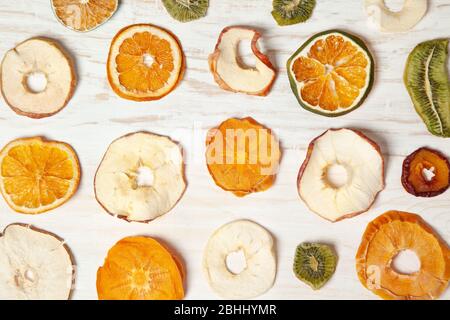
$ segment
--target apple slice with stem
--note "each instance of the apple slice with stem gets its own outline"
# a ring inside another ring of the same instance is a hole
[[[298,178],[298,193],[310,210],[322,217],[333,222],[352,217],[369,210],[379,192],[384,189],[384,161],[379,146],[359,131],[350,129],[330,129],[312,141],[309,146],[306,158],[301,167]]]
[[[220,35],[214,51],[209,57],[209,65],[215,80],[222,89],[234,92],[246,93],[250,95],[265,96],[269,93],[275,79],[276,73],[275,69],[267,56],[260,51],[257,44],[261,34],[255,30],[250,28],[230,26],[224,29]],[[255,66],[251,67],[244,65],[239,56],[238,49],[238,44],[244,40],[251,40],[251,49],[255,59]]]

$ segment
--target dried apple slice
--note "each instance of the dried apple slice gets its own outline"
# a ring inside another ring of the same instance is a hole
[[[184,165],[181,147],[169,138],[145,132],[137,132],[117,139],[109,146],[97,171],[94,182],[95,193],[97,200],[104,209],[111,214],[130,221],[148,222],[170,211],[176,204],[184,193],[186,186],[184,178]]]
[[[2,299],[27,300],[65,300],[69,299],[73,284],[73,280],[74,268],[71,254],[64,242],[55,236],[45,231],[36,229],[29,226],[18,224],[13,224],[6,227],[3,234],[0,238],[0,295]]]
[[[450,163],[444,155],[438,151],[427,148],[420,148],[407,157],[403,162],[402,183],[403,186],[407,192],[418,197],[433,197],[441,194],[449,188],[450,182]]]
[[[446,289],[450,276],[450,250],[445,243],[420,216],[411,213],[394,211],[389,211],[369,223],[364,234],[356,256],[356,267],[359,279],[365,287],[384,299],[391,300],[428,300],[438,298]],[[398,255],[407,250],[414,252],[421,263],[418,270],[411,273],[406,273],[397,269],[395,265],[395,260]]]
[[[253,29],[241,27],[227,27],[222,32],[216,45],[215,50],[209,57],[209,64],[215,80],[222,89],[234,92],[246,93],[250,95],[265,96],[269,93],[275,79],[276,73],[275,69],[267,56],[262,53],[258,48],[257,43],[262,34]],[[243,40],[251,40],[251,49],[255,58],[255,67],[250,67],[243,65],[238,55],[238,45]]]
[[[348,129],[330,129],[310,143],[306,158],[301,167],[298,178],[298,193],[310,210],[322,217],[333,222],[352,217],[368,210],[372,205],[377,195],[384,187],[384,161],[379,146],[359,131]]]
[[[72,97],[76,84],[76,77],[72,60],[70,56],[53,40],[41,38],[32,38],[20,44],[6,53],[1,66],[1,91],[6,102],[17,114],[26,116],[32,118],[39,118],[48,117],[58,112],[64,108]]]

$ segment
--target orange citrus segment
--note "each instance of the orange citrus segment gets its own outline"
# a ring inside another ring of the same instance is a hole
[[[266,128],[251,118],[239,119],[232,118],[225,121],[218,128],[210,130],[208,134],[207,143],[206,159],[208,168],[216,184],[225,190],[233,192],[236,196],[244,196],[250,193],[255,192],[263,191],[267,189],[273,184],[278,167],[281,154],[278,142],[269,129]]]
[[[293,89],[297,88],[299,99],[306,103],[305,107],[314,109],[324,114],[331,113],[337,113],[347,109],[355,108],[366,93],[370,89],[373,65],[370,56],[365,47],[360,46],[358,41],[338,32],[332,32],[329,34],[325,34],[318,38],[294,56],[290,67],[290,71],[295,79],[293,83]]]
[[[172,34],[156,26],[141,24],[143,25],[132,25],[121,30],[115,37],[112,42],[109,55],[107,67],[109,81],[114,91],[120,96],[127,99],[138,101],[146,101],[159,99],[171,92],[180,80],[184,67],[184,58],[179,44]]]
[[[30,214],[38,214],[60,206],[73,195],[78,187],[80,178],[80,168],[77,156],[74,151],[69,145],[58,142],[47,141],[38,137],[34,138],[16,140],[8,144],[0,153],[1,176],[0,185],[1,192],[10,207],[18,212]]]
[[[92,30],[104,23],[116,12],[118,5],[118,0],[51,0],[55,15],[62,24],[74,30],[84,32]]]
[[[174,259],[170,252],[154,239],[146,237],[129,237],[121,240],[110,249],[106,258],[103,266],[98,269],[97,276],[97,290],[99,299],[104,300],[178,300],[183,299],[184,295],[183,282],[183,272],[179,265],[180,262]]]

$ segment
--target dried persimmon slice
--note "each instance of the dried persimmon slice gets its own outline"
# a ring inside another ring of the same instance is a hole
[[[441,194],[449,188],[450,182],[450,163],[444,155],[438,151],[427,148],[420,148],[407,157],[404,161],[401,181],[403,186],[408,193],[418,197],[433,197]]]
[[[450,276],[450,250],[444,242],[420,216],[411,213],[395,211],[389,211],[369,223],[363,236],[362,241],[356,256],[356,268],[361,283],[367,288],[385,300],[425,300],[436,299],[446,290]],[[420,266],[418,270],[411,273],[406,273],[398,271],[395,266],[395,260],[403,251],[412,251],[420,261]]]
[[[216,128],[209,130],[206,144],[207,148],[206,153],[206,158],[208,169],[216,184],[224,190],[233,192],[237,196],[241,197],[249,194],[255,192],[265,191],[273,185],[278,168],[281,155],[280,147],[278,141],[270,130],[266,128],[251,118],[240,119],[232,118],[225,121]]]
[[[123,239],[118,242],[110,249],[102,267],[97,270],[97,286],[98,298],[101,300],[180,300],[184,298],[183,277],[184,270],[179,259],[174,257],[164,246],[154,239],[147,237],[128,237]]]

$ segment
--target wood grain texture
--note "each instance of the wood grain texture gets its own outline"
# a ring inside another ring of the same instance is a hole
[[[267,227],[277,239],[278,271],[275,287],[260,298],[275,299],[376,299],[357,279],[354,257],[367,223],[387,210],[393,209],[419,213],[450,243],[450,191],[432,199],[415,198],[404,191],[401,184],[401,165],[404,157],[419,147],[428,146],[440,150],[450,156],[449,141],[430,135],[414,110],[402,80],[404,65],[408,54],[417,43],[430,39],[450,36],[450,0],[431,0],[428,14],[411,32],[400,34],[382,34],[367,25],[362,0],[319,0],[312,18],[307,23],[286,27],[278,27],[270,15],[271,0],[210,0],[211,4],[206,18],[187,24],[175,22],[157,0],[123,0],[117,13],[109,22],[92,32],[80,34],[61,26],[54,17],[48,0],[0,1],[1,55],[21,41],[33,36],[47,36],[59,40],[75,58],[79,81],[74,97],[63,111],[50,118],[34,120],[18,116],[0,100],[0,146],[18,137],[40,135],[70,143],[79,155],[83,172],[80,190],[66,205],[40,216],[24,216],[11,211],[4,201],[0,201],[0,228],[14,222],[30,223],[53,232],[66,239],[76,258],[77,268],[75,299],[96,299],[95,281],[97,268],[101,265],[108,249],[122,237],[133,235],[149,235],[163,239],[184,257],[187,269],[187,299],[215,299],[202,273],[202,251],[210,234],[222,224],[240,218],[249,218]],[[96,169],[109,143],[121,135],[140,130],[147,130],[179,140],[186,151],[188,190],[173,211],[150,224],[128,223],[110,216],[96,202],[93,192],[93,180]],[[332,224],[309,212],[297,195],[296,181],[309,141],[331,127],[348,127],[360,129],[380,144],[387,163],[386,187],[370,211],[352,219]],[[376,81],[372,92],[361,108],[343,117],[331,119],[312,114],[300,108],[289,86],[285,68],[286,59],[312,34],[337,27],[365,38],[376,59]],[[129,24],[147,22],[162,26],[172,31],[179,37],[187,58],[187,71],[184,79],[175,91],[160,101],[140,103],[119,99],[107,84],[105,65],[110,41],[117,31]],[[250,116],[274,130],[281,141],[284,153],[281,168],[275,184],[269,191],[239,199],[215,186],[204,164],[204,143],[206,130],[233,116],[240,117]],[[213,49],[220,31],[229,24],[254,26],[262,32],[261,49],[269,54],[279,73],[272,91],[267,97],[254,97],[223,91],[217,86],[208,70],[207,56]],[[292,272],[292,261],[295,248],[302,241],[319,241],[332,244],[340,257],[335,276],[324,288],[316,292],[297,280]],[[442,299],[450,299],[449,289]]]

